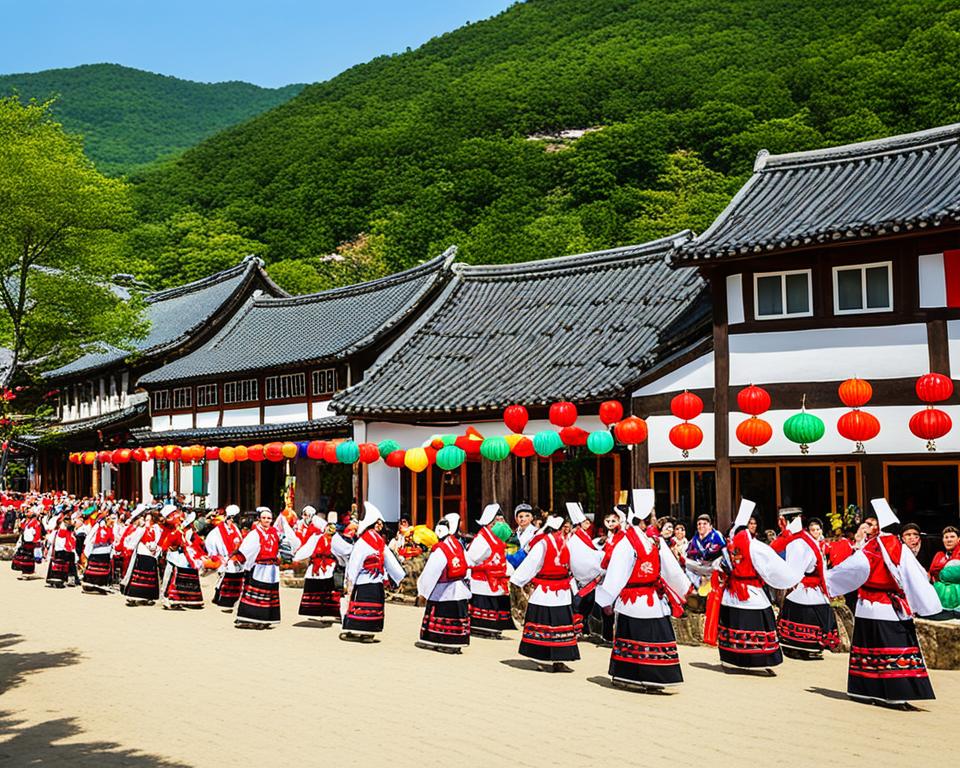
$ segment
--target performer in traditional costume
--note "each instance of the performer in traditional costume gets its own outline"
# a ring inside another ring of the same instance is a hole
[[[467,576],[468,568],[467,554],[462,544],[452,530],[448,521],[444,520],[436,526],[435,531],[439,541],[430,554],[417,582],[418,595],[427,600],[421,627],[419,647],[450,653],[460,653],[462,648],[469,645],[470,632],[469,606],[471,594]]]
[[[352,550],[346,571],[347,582],[352,586],[350,599],[343,617],[340,638],[346,640],[370,640],[374,634],[383,631],[385,594],[384,583],[386,577],[398,585],[405,575],[405,571],[382,537],[383,517],[379,510],[369,502],[364,502],[365,514],[358,526],[359,537]]]
[[[20,534],[12,564],[12,569],[20,572],[20,580],[27,580],[34,577],[38,558],[42,558],[43,527],[33,508],[27,507],[25,512],[26,517],[22,524]]]
[[[85,542],[85,550],[86,566],[84,570],[81,583],[84,593],[91,594],[109,594],[112,578],[112,558],[114,539],[114,532],[113,523],[104,511],[93,523]]]
[[[712,576],[715,564],[722,554],[726,543],[722,534],[714,528],[710,516],[706,514],[700,514],[696,521],[697,533],[690,542],[686,554],[686,570],[688,576],[695,587],[699,587],[702,581],[709,580]]]
[[[153,511],[142,505],[133,511],[129,522],[136,526],[123,542],[124,548],[131,553],[121,584],[121,592],[126,599],[126,606],[153,605],[160,595],[158,555],[160,551],[158,545],[162,532],[160,526],[154,522]]]
[[[512,616],[506,556],[506,540],[511,536],[511,530],[505,522],[495,522],[500,510],[500,504],[493,503],[486,506],[477,522],[482,527],[467,549],[467,556],[470,566],[470,584],[471,600],[469,608],[471,631],[479,636],[500,637],[503,630],[516,630]]]
[[[264,629],[280,622],[279,573],[279,551],[285,520],[282,516],[277,521],[279,526],[274,525],[272,511],[265,507],[258,507],[259,517],[232,557],[244,567],[245,581],[238,605],[235,626],[239,628],[249,628]]]
[[[803,573],[802,581],[787,594],[778,618],[777,627],[781,646],[788,657],[802,659],[821,659],[823,650],[838,648],[840,641],[836,619],[828,597],[825,576],[827,566],[821,545],[808,531],[802,529],[801,508],[782,508],[779,513],[788,523],[780,537],[771,546],[776,552],[785,551],[787,563],[796,571]]]
[[[352,547],[336,534],[337,512],[331,512],[325,517],[319,514],[314,514],[309,528],[305,531],[306,538],[304,543],[293,556],[293,562],[308,560],[308,565],[304,578],[304,586],[298,614],[314,619],[340,618],[342,591],[334,587],[334,572],[338,563],[344,563],[348,560]]]
[[[165,554],[166,563],[162,589],[162,607],[168,610],[178,610],[183,608],[202,609],[204,604],[199,577],[199,571],[205,554],[200,538],[192,527],[196,516],[194,512],[189,512],[185,517],[178,508],[166,508],[166,529],[160,539],[159,547]]]
[[[617,504],[604,518],[604,535],[594,540],[595,545],[602,552],[601,569],[604,570],[608,567],[614,548],[623,536],[630,507],[626,505]],[[601,647],[612,647],[614,632],[614,616],[612,612],[601,612]]]
[[[913,616],[933,616],[941,613],[941,604],[924,570],[910,550],[896,536],[883,530],[899,522],[885,498],[871,500],[880,529],[861,549],[827,572],[826,579],[830,595],[842,595],[858,589],[848,674],[847,693],[852,698],[896,706],[906,706],[906,702],[935,698],[917,636]]]
[[[534,537],[530,544],[527,556],[511,576],[510,583],[522,588],[532,581],[535,587],[529,598],[519,653],[536,661],[541,668],[548,671],[572,671],[564,662],[580,660],[577,635],[573,625],[570,560],[570,554],[560,529],[564,520],[558,516],[550,516],[546,521],[541,532]]]
[[[567,540],[567,546],[570,553],[570,567],[573,580],[571,586],[575,588],[572,600],[572,606],[574,626],[578,639],[589,633],[588,621],[595,605],[595,591],[602,573],[601,562],[604,554],[596,548],[588,533],[590,522],[584,513],[580,503],[569,502],[566,504],[572,528],[571,533]]]
[[[764,589],[765,583],[774,589],[789,589],[801,581],[802,573],[799,569],[790,567],[771,547],[752,537],[746,525],[755,507],[755,502],[743,499],[733,527],[733,533],[721,558],[717,562],[710,599],[715,601],[720,594],[719,610],[714,615],[718,615],[717,640],[721,663],[726,670],[763,670],[773,676],[773,667],[782,663],[783,659],[777,636],[775,620],[771,604]]]
[[[608,673],[615,684],[657,689],[681,684],[683,680],[671,615],[681,616],[686,598],[693,586],[662,536],[649,537],[646,522],[654,513],[655,498],[653,490],[639,489],[633,491],[633,508],[629,519],[630,525],[615,547],[601,585],[597,589],[596,602],[603,610],[615,612],[614,637]]]
[[[66,515],[61,514],[59,518],[59,524],[53,535],[50,560],[46,582],[48,586],[58,588],[76,585],[77,572],[76,567],[76,538],[73,532],[72,524]]]
[[[216,565],[219,575],[212,602],[226,612],[231,612],[241,595],[244,579],[244,571],[241,564],[231,557],[239,548],[243,537],[235,521],[240,512],[240,507],[232,503],[224,509],[224,519],[218,522],[206,536],[205,545],[208,556]]]
[[[929,574],[944,610],[951,611],[960,619],[960,542],[960,533],[955,526],[949,526],[943,530],[942,539],[945,549],[935,555],[930,566]]]

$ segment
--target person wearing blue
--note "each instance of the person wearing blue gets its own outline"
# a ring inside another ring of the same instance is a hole
[[[695,587],[699,587],[702,580],[710,578],[713,568],[713,564],[721,555],[726,544],[722,535],[713,527],[711,517],[706,514],[702,514],[696,519],[697,534],[691,539],[686,552],[686,573]]]

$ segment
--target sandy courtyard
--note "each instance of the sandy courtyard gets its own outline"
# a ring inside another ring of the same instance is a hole
[[[846,656],[808,664],[787,660],[776,679],[729,676],[720,671],[714,649],[680,647],[686,685],[670,695],[647,696],[611,689],[605,676],[608,652],[585,644],[574,673],[553,675],[534,671],[516,654],[516,641],[475,641],[462,657],[441,655],[414,648],[421,610],[404,606],[387,607],[387,631],[379,644],[360,645],[338,641],[338,626],[322,628],[298,621],[298,591],[282,589],[284,625],[266,632],[236,631],[230,617],[211,605],[199,612],[165,612],[158,607],[126,608],[119,596],[99,597],[45,588],[42,580],[23,583],[4,562],[0,574],[0,766],[50,766],[155,768],[306,765],[353,766],[651,766],[684,762],[691,749],[706,766],[744,765],[744,757],[767,766],[830,763],[880,766],[956,764],[949,748],[960,710],[960,672],[931,672],[938,700],[924,703],[920,712],[898,712],[852,703],[844,697]]]

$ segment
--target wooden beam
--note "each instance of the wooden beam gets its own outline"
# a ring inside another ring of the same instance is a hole
[[[931,320],[926,323],[930,371],[950,376],[950,361],[947,326],[946,320]]]
[[[714,417],[716,484],[716,525],[722,530],[726,530],[732,522],[732,510],[733,496],[731,484],[731,471],[729,451],[729,343],[726,308],[725,276],[715,272],[710,276],[713,295],[714,321],[713,327],[714,367]]]

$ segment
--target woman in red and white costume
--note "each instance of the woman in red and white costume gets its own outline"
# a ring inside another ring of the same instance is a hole
[[[154,511],[140,504],[134,511],[128,522],[135,525],[133,531],[126,536],[122,546],[131,553],[121,584],[121,593],[126,597],[126,606],[153,605],[160,595],[158,556],[159,552],[158,544],[162,533],[161,527],[154,522]]]
[[[383,517],[379,510],[369,502],[364,502],[365,514],[358,526],[359,537],[353,547],[346,569],[346,580],[351,586],[351,596],[342,620],[341,640],[368,640],[383,630],[385,593],[384,584],[386,577],[398,585],[404,577],[405,571],[382,537]]]
[[[334,573],[337,565],[345,565],[353,548],[341,537],[336,534],[337,512],[329,512],[327,517],[315,513],[306,532],[305,543],[294,553],[293,562],[309,561],[304,577],[304,585],[298,614],[314,619],[340,618],[342,592],[334,587]]]
[[[493,503],[486,506],[477,522],[482,527],[467,549],[467,557],[471,566],[469,585],[471,596],[469,611],[472,632],[481,636],[500,637],[503,630],[516,629],[512,616],[506,555],[506,543],[493,532],[493,525],[500,511],[500,504]]]
[[[35,509],[28,506],[25,511],[25,519],[22,524],[16,551],[12,563],[12,569],[20,572],[19,580],[27,580],[34,577],[38,557],[42,558],[42,551],[44,531],[42,523],[37,517]]]
[[[258,507],[258,519],[241,543],[239,550],[231,556],[244,567],[245,579],[241,596],[237,608],[235,623],[236,628],[249,628],[264,629],[280,622],[279,573],[279,554],[281,538],[286,538],[293,545],[296,541],[296,536],[281,514],[275,526],[272,510],[265,507]]]
[[[615,611],[614,638],[608,673],[615,684],[658,689],[681,684],[683,680],[671,615],[681,615],[683,603],[693,586],[663,537],[647,535],[645,522],[654,514],[655,497],[652,489],[633,490],[633,508],[629,517],[630,524],[616,545],[596,596],[597,604],[606,612]]]
[[[71,521],[65,514],[61,514],[59,518],[58,527],[53,533],[50,561],[46,580],[47,586],[58,588],[76,585],[77,572],[76,567],[76,539]]]
[[[570,553],[570,565],[573,581],[574,592],[572,602],[574,625],[578,638],[582,638],[586,630],[589,635],[588,621],[595,605],[595,591],[602,573],[603,552],[596,547],[588,532],[591,524],[579,503],[569,501],[566,505],[572,528],[571,533],[567,540],[567,546]]]
[[[534,660],[543,669],[550,671],[572,671],[564,662],[580,660],[577,635],[573,624],[570,557],[566,542],[560,530],[564,520],[558,516],[549,516],[539,533],[530,541],[528,553],[511,576],[510,582],[521,588],[532,582],[535,588],[529,598],[519,650],[520,654]]]
[[[89,594],[107,594],[111,591],[112,573],[112,559],[114,540],[114,527],[106,512],[102,511],[92,527],[85,540],[85,552],[86,564],[81,581],[83,592]]]
[[[469,645],[470,632],[469,606],[471,594],[468,578],[468,559],[467,554],[448,521],[444,520],[436,526],[435,532],[439,540],[431,552],[417,582],[418,595],[427,601],[420,632],[418,647],[445,652],[460,653],[463,647]]]
[[[199,576],[205,554],[202,541],[193,528],[196,516],[194,512],[190,512],[184,517],[182,511],[172,505],[164,508],[167,527],[158,545],[166,554],[165,558],[166,562],[162,592],[163,597],[162,604],[163,608],[169,610],[178,610],[182,608],[202,609],[204,605]]]
[[[232,503],[225,508],[224,519],[215,525],[205,538],[205,545],[208,557],[216,563],[219,576],[212,602],[226,612],[231,612],[241,595],[244,579],[244,569],[232,556],[239,548],[243,537],[234,520],[240,513],[240,507]]]
[[[605,570],[608,566],[615,546],[623,536],[627,520],[626,515],[630,510],[629,506],[618,504],[603,517],[604,534],[593,541],[595,545],[602,553],[601,564],[601,569]],[[614,633],[614,617],[612,613],[601,612],[601,638],[603,647],[611,647]]]
[[[877,518],[878,532],[868,538],[864,546],[825,575],[830,595],[843,595],[858,589],[848,674],[847,693],[851,698],[878,702],[886,705],[903,706],[909,701],[935,698],[918,640],[913,616],[935,616],[942,610],[939,599],[924,570],[910,550],[902,544],[898,536],[883,532],[883,528],[900,523],[885,498],[871,500]]]

